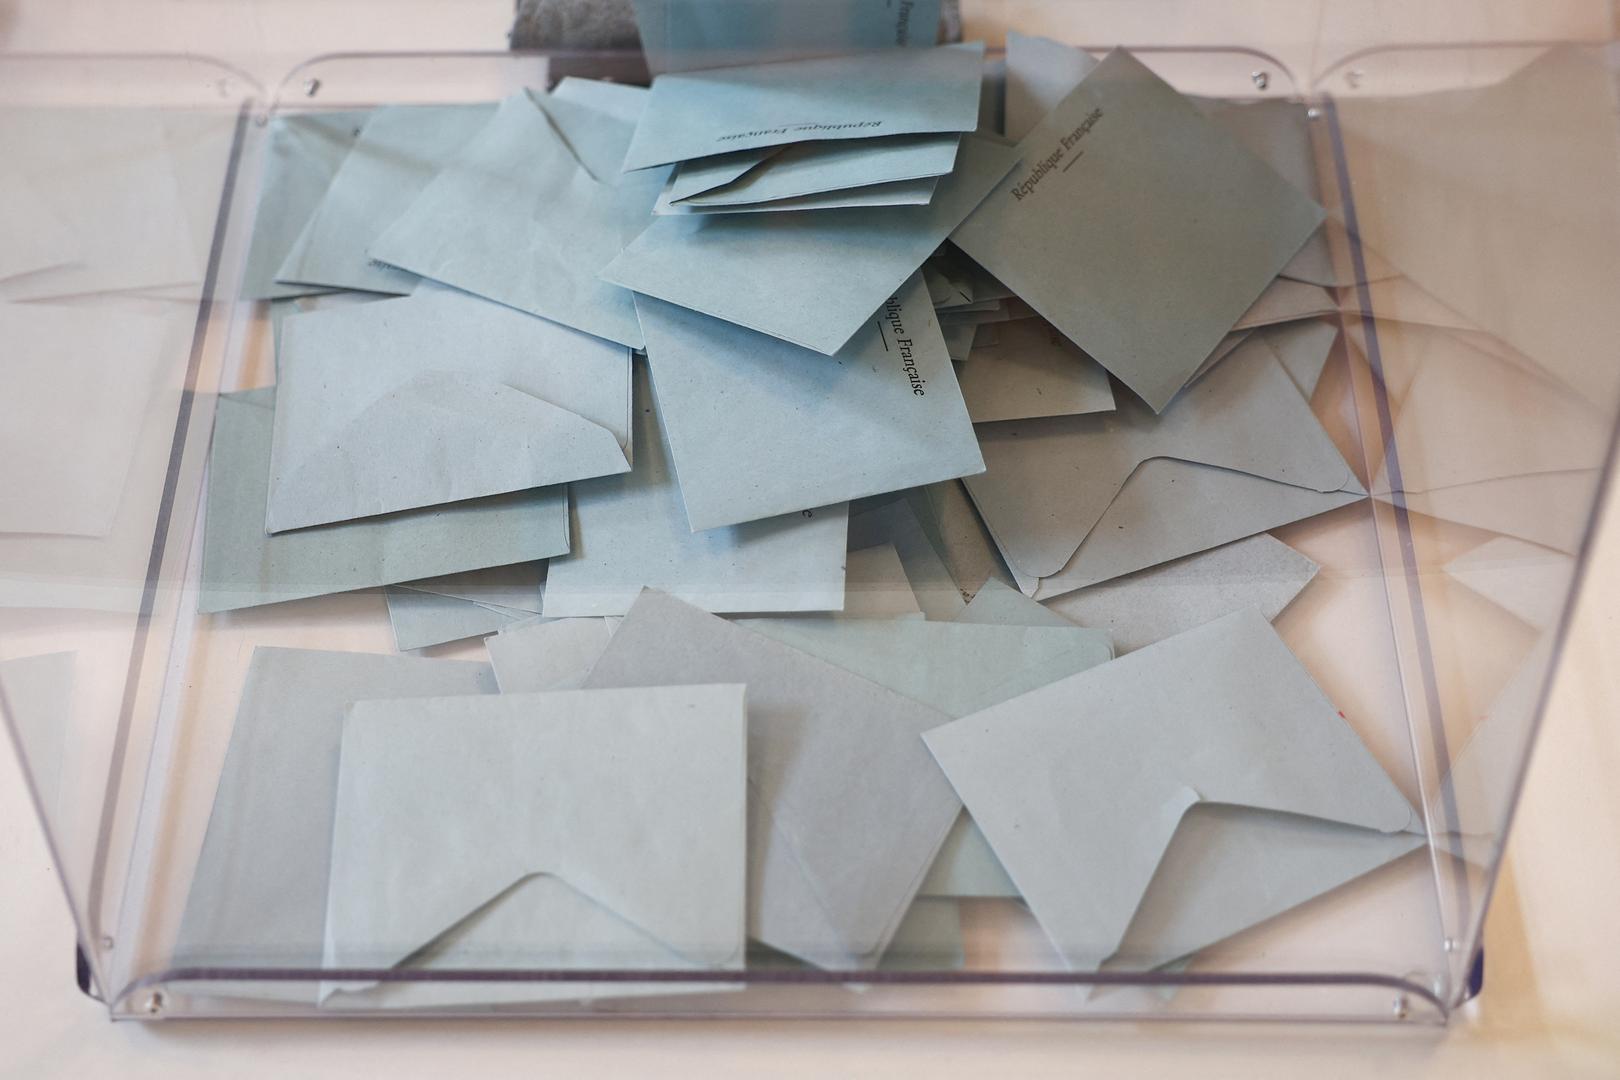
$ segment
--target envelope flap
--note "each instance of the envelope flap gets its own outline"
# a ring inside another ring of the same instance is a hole
[[[1393,833],[1409,828],[1416,818],[1409,803],[1257,611],[1239,612],[937,729],[924,737],[1014,881],[1071,962],[1095,965],[1117,945],[1194,792],[1198,799],[1285,812]]]
[[[745,760],[745,718],[741,685],[359,702],[350,707],[344,729],[327,930],[327,964],[377,966],[401,962],[532,874],[552,874],[694,963],[720,965],[737,957],[743,943]]]
[[[582,478],[626,472],[629,466],[615,436],[607,428],[532,395],[492,380],[456,372],[431,372],[412,377],[366,406],[334,435],[303,455],[293,470],[272,474],[267,525],[274,532],[556,484]]]
[[[987,472],[963,478],[999,546],[1018,571],[1037,578],[1060,572],[1092,530],[1140,464],[1158,457],[1218,467],[1319,492],[1337,491],[1355,482],[1346,463],[1265,341],[1251,338],[1238,346],[1207,375],[1188,388],[1157,416],[1135,399],[1123,399],[1114,413],[982,426],[978,430]]]

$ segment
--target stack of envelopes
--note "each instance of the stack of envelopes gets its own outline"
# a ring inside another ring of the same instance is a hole
[[[798,963],[844,972],[963,965],[962,900],[988,897],[1027,907],[1072,970],[1170,965],[1407,853],[1424,842],[1413,807],[1270,624],[1319,569],[1268,531],[1357,502],[1368,492],[1310,405],[1339,335],[1317,316],[1336,310],[1299,110],[1192,101],[1123,50],[1102,58],[1015,34],[1007,55],[1005,114],[982,108],[983,48],[913,46],[696,70],[671,58],[649,89],[572,78],[489,105],[386,108],[279,126],[249,287],[276,306],[275,384],[220,399],[208,484],[200,606],[215,614],[382,585],[401,651],[486,635],[488,663],[262,647],[253,653],[179,937],[177,962],[346,970],[289,993],[335,1008],[455,1005],[732,989],[754,965]],[[553,982],[409,982],[412,971],[520,968],[575,974]]]

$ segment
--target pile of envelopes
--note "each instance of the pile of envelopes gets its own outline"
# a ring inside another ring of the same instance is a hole
[[[1422,846],[1421,818],[1270,624],[1318,570],[1269,531],[1368,497],[1310,403],[1337,339],[1331,265],[1299,107],[1191,101],[1124,50],[1102,58],[1014,34],[1006,57],[1005,104],[988,102],[983,48],[967,45],[882,50],[661,74],[648,89],[572,78],[489,105],[403,106],[277,120],[248,273],[250,295],[274,301],[275,383],[220,398],[208,481],[200,608],[216,614],[382,586],[401,652],[487,635],[487,662],[259,647],[253,654],[175,952],[179,963],[344,970],[345,976],[282,992],[339,1008],[592,998],[732,989],[752,966],[798,964],[842,972],[964,965],[963,904],[988,898],[1026,906],[1072,971],[1171,965]],[[436,969],[577,970],[580,982],[397,982],[384,974]]]

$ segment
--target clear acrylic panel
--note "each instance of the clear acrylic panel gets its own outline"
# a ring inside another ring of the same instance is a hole
[[[1153,71],[1238,127],[1242,104],[1290,110],[1292,141],[1269,157],[1301,168],[1329,214],[1312,322],[1333,341],[1314,369],[1289,370],[1316,420],[1369,496],[1268,532],[1316,569],[1213,562],[1139,586],[1129,603],[1173,622],[1221,593],[1264,594],[1274,630],[1422,822],[1403,844],[1382,836],[1334,889],[1279,890],[1264,921],[1211,935],[1186,880],[1211,862],[1248,869],[1245,882],[1265,892],[1278,869],[1361,849],[1368,831],[1211,800],[1181,814],[1119,942],[1085,941],[1107,958],[1096,968],[1069,964],[1014,888],[921,895],[877,967],[817,966],[751,942],[742,968],[626,963],[621,927],[577,930],[587,946],[562,960],[531,912],[581,919],[577,888],[531,872],[405,955],[385,933],[355,952],[372,962],[330,968],[326,926],[286,916],[299,889],[325,903],[326,875],[238,899],[261,916],[251,931],[207,903],[210,876],[249,887],[324,859],[337,780],[336,732],[348,698],[485,690],[487,668],[422,675],[411,662],[486,660],[478,637],[405,652],[401,590],[369,588],[228,611],[203,611],[206,508],[226,493],[207,472],[245,422],[268,423],[267,399],[233,395],[275,385],[277,329],[288,314],[378,301],[375,296],[277,288],[275,270],[304,230],[312,198],[286,163],[319,159],[330,178],[376,106],[470,106],[574,76],[645,77],[627,53],[333,55],[302,63],[266,92],[222,66],[177,59],[0,60],[10,141],[29,148],[10,183],[35,202],[29,250],[68,252],[0,281],[1,312],[60,316],[19,339],[100,364],[0,405],[19,422],[61,412],[74,453],[40,457],[40,483],[20,486],[49,528],[0,520],[0,703],[32,783],[100,987],[114,1016],[472,1015],[1268,1017],[1441,1020],[1468,996],[1485,907],[1610,461],[1620,390],[1605,299],[1614,295],[1617,169],[1613,68],[1604,53],[1541,43],[1361,49],[1338,63],[1225,41],[1133,48]],[[960,484],[855,504],[849,548],[888,541],[927,621],[954,618],[968,592],[1007,571]],[[270,679],[278,648],[376,654],[377,674],[334,690]],[[1087,4],[1005,4],[1001,24],[1103,50],[1116,43],[1066,29]],[[1115,649],[1137,647],[1102,590],[1049,606],[1083,625],[1116,625]],[[275,824],[254,815],[267,787],[304,793]],[[124,146],[104,173],[64,148]],[[174,247],[164,259],[119,260],[162,241]],[[95,231],[90,256],[72,247],[76,226]],[[396,881],[397,906],[428,903]],[[54,479],[58,458],[83,471]]]

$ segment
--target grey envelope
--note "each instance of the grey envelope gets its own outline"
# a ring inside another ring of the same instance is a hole
[[[1202,804],[1224,804],[1325,821],[1395,838],[1394,850],[1378,852],[1385,859],[1422,843],[1420,836],[1396,837],[1419,826],[1419,818],[1365,746],[1257,612],[1241,612],[929,732],[923,737],[1066,963],[1075,970],[1093,970],[1119,951],[1189,810]],[[1220,936],[1275,913],[1266,893],[1286,890],[1291,866],[1277,867],[1272,890],[1261,889],[1257,911],[1252,897],[1208,890],[1225,880],[1221,865],[1198,864],[1187,884],[1203,905],[1220,907]],[[1132,956],[1136,962],[1164,962],[1210,942],[1175,935],[1166,955]],[[1353,848],[1338,881],[1366,869],[1366,853]]]
[[[260,647],[253,652],[212,810],[177,935],[173,958],[178,965],[316,968],[322,964],[328,881],[343,718],[347,704],[366,698],[493,694],[497,688],[488,664],[418,659],[368,654]],[[315,988],[302,984],[261,984],[241,990],[254,996],[314,998]]]
[[[1264,340],[1249,340],[1188,389],[1159,416],[1134,401],[1123,402],[1114,413],[981,426],[978,430],[989,471],[964,482],[1023,591],[1042,600],[1314,515],[1364,497],[1365,492]]]
[[[569,550],[566,490],[559,488],[524,492],[275,535],[266,535],[263,514],[267,496],[275,390],[269,388],[220,396],[209,466],[199,610],[218,612],[545,558]]]
[[[933,201],[925,206],[828,210],[787,220],[772,214],[677,215],[659,217],[601,272],[605,281],[830,355],[837,352],[904,283],[1014,165],[1017,151],[980,138],[964,138],[954,173],[940,182]]]
[[[913,276],[833,358],[652,298],[637,299],[648,341],[648,358],[690,526],[696,531],[761,519],[980,472],[984,463],[921,277]]]
[[[944,715],[826,662],[649,590],[637,602],[586,679],[585,687],[688,685],[728,680],[747,684],[749,723],[749,933],[759,941],[823,967],[868,970],[880,960],[960,807],[917,736],[945,719]]]
[[[1203,118],[1191,103],[1129,54],[1116,49],[1018,145],[1023,162],[1009,183],[993,193],[952,234],[953,242],[1039,312],[1157,410],[1163,408],[1318,226],[1323,210],[1235,140]]]
[[[977,44],[918,49],[886,49],[813,59],[662,75],[654,80],[652,95],[625,160],[625,170],[636,170],[725,153],[826,138],[859,139],[893,135],[972,131],[977,127],[983,45]]]
[[[494,107],[483,105],[387,106],[374,111],[275,276],[277,281],[388,293],[410,293],[416,285],[416,275],[370,261],[370,246],[486,124]]]
[[[1111,411],[1116,405],[1108,375],[1104,369],[1043,319],[1022,319],[999,326],[995,345],[973,347],[957,371],[963,397],[974,423]]]

